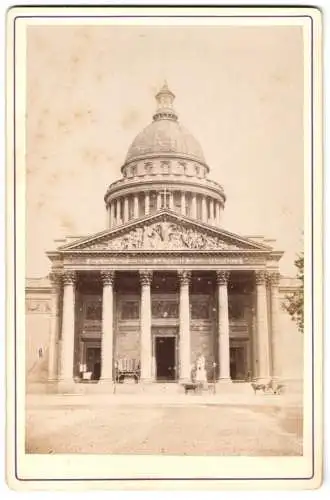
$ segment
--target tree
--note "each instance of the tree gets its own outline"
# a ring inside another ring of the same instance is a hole
[[[285,302],[283,303],[283,307],[288,313],[291,316],[292,320],[296,322],[300,332],[303,332],[304,328],[304,257],[301,253],[294,262],[295,266],[297,269],[297,278],[300,282],[299,287],[292,293],[285,296]]]

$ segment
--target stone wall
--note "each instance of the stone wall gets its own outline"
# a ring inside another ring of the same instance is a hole
[[[50,289],[46,286],[42,286],[41,280],[36,280],[34,288],[26,290],[26,299],[25,303],[26,309],[26,316],[25,320],[26,330],[25,334],[26,356],[26,371],[27,383],[32,382],[41,382],[47,380],[48,374],[48,354],[49,344],[50,322]]]

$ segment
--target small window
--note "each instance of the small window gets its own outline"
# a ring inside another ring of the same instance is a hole
[[[145,163],[145,171],[147,175],[152,175],[153,171],[153,167],[152,162],[149,162]]]
[[[170,166],[168,162],[162,162],[162,173],[165,174],[169,174],[169,172]]]

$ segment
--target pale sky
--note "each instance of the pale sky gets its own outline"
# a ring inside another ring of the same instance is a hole
[[[105,27],[56,27],[48,26],[28,28],[27,77],[27,277],[45,276],[50,271],[50,263],[44,252],[54,248],[53,240],[68,235],[86,235],[106,229],[106,215],[103,197],[109,184],[120,177],[120,170],[131,142],[140,131],[151,122],[156,103],[154,97],[165,79],[176,96],[174,104],[180,121],[199,141],[211,170],[209,176],[223,185],[227,198],[222,218],[222,228],[241,235],[263,235],[277,240],[276,248],[285,252],[279,268],[284,275],[295,275],[293,261],[303,244],[303,34],[299,27]]]

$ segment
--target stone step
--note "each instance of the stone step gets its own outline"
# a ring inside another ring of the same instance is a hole
[[[184,389],[181,383],[134,383],[126,382],[128,383],[115,384],[89,383],[76,383],[72,384],[67,392],[73,394],[106,394],[131,395],[172,395],[177,395],[184,394]],[[214,384],[209,384],[208,387],[203,389],[202,393],[206,394],[209,393],[238,396],[254,396],[253,390],[249,382],[242,383],[230,382],[221,382]],[[27,392],[31,394],[41,394],[62,393],[56,382],[46,382],[42,383],[29,383],[27,387]]]

